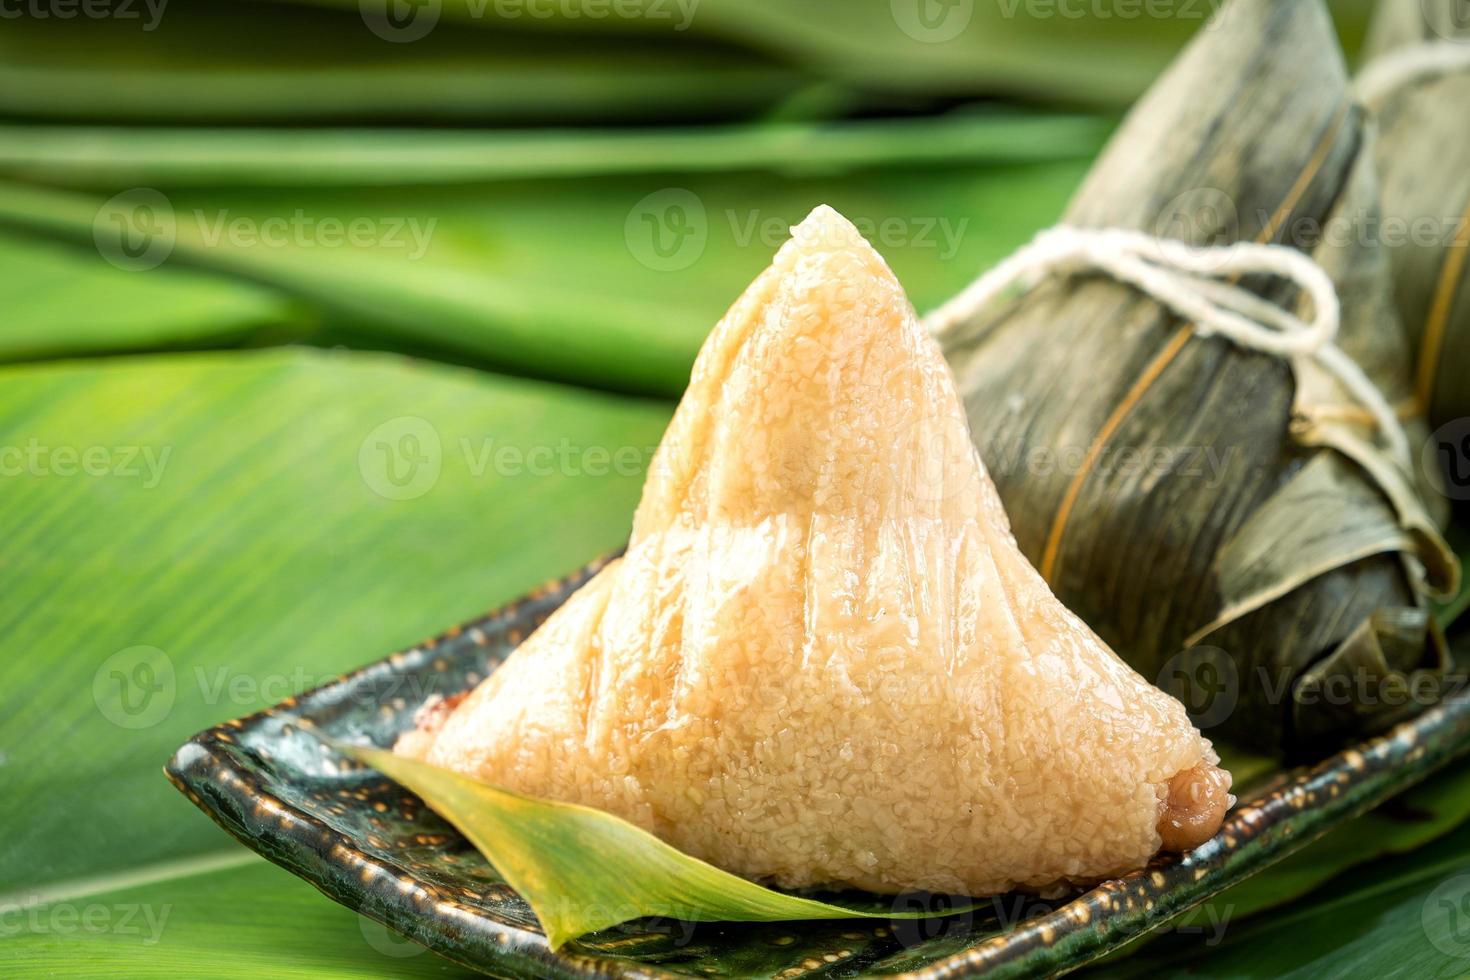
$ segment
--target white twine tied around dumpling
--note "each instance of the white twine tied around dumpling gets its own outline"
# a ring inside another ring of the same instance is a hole
[[[1354,85],[1358,97],[1369,108],[1376,109],[1392,95],[1411,85],[1456,72],[1470,70],[1470,41],[1441,40],[1410,45],[1376,58],[1360,73]]]
[[[1286,359],[1309,358],[1318,362],[1373,419],[1394,459],[1407,469],[1412,466],[1408,437],[1393,407],[1366,373],[1335,343],[1340,323],[1340,304],[1331,278],[1308,256],[1288,246],[1247,242],[1202,248],[1132,230],[1057,226],[1045,231],[924,318],[925,325],[933,335],[970,318],[1018,283],[1027,291],[1047,276],[1101,271],[1136,288],[1191,322],[1198,336],[1219,336],[1241,347]],[[1305,322],[1289,310],[1227,280],[1254,274],[1269,275],[1292,282],[1309,298],[1313,316]]]

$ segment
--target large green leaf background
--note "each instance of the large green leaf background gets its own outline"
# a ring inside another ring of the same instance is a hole
[[[297,350],[16,366],[0,373],[1,446],[47,450],[9,465],[4,513],[6,655],[0,666],[8,707],[0,722],[7,828],[0,854],[8,925],[0,956],[23,966],[33,956],[86,973],[87,957],[122,955],[142,942],[131,931],[72,929],[64,922],[31,929],[15,906],[60,895],[60,909],[131,905],[139,888],[183,916],[128,975],[173,975],[214,941],[219,976],[238,968],[233,940],[212,907],[237,903],[247,929],[294,933],[300,885],[277,873],[219,859],[233,848],[211,824],[185,812],[157,769],[175,746],[198,728],[266,705],[462,619],[620,543],[640,484],[638,468],[667,420],[668,405],[409,362],[386,355]],[[424,481],[398,487],[377,447],[424,434]],[[348,925],[342,944],[348,958],[364,944],[355,922],[321,909],[321,921]],[[58,454],[100,451],[89,474]],[[290,959],[290,941],[261,951]],[[620,458],[622,467],[597,462],[596,449]],[[189,895],[231,895],[198,907]]]
[[[280,293],[237,280],[182,269],[160,270],[157,275],[140,276],[98,261],[98,256],[30,235],[0,232],[0,308],[5,312],[0,327],[0,362],[132,350],[152,350],[187,347],[214,347],[285,340],[310,333],[316,326],[317,314]]]
[[[740,289],[763,268],[791,225],[818,203],[830,203],[873,231],[919,306],[935,305],[1054,218],[1082,172],[1097,131],[1071,132],[1077,159],[1022,165],[915,168],[911,163],[859,171],[834,159],[843,179],[750,172],[650,173],[593,179],[525,180],[441,187],[253,187],[228,190],[167,186],[147,188],[148,198],[124,186],[94,193],[0,184],[0,219],[34,231],[54,233],[96,253],[98,234],[142,220],[136,201],[161,201],[146,215],[172,244],[165,269],[194,268],[236,274],[309,302],[323,313],[333,339],[355,345],[406,346],[496,369],[666,396],[678,395],[703,336]],[[326,247],[310,224],[327,218],[368,223],[363,246]],[[653,234],[675,235],[660,225],[671,207],[682,208],[691,229],[687,251],[665,258],[654,249]],[[294,218],[303,216],[302,232],[283,231],[278,246],[230,231]]]
[[[930,44],[896,30],[889,0],[832,3],[706,0],[676,38],[657,20],[491,19],[446,1],[441,26],[418,44],[387,44],[367,30],[354,2],[170,5],[153,31],[110,19],[7,19],[0,31],[0,835],[0,975],[416,977],[460,972],[236,846],[161,779],[159,766],[195,730],[259,708],[458,622],[617,545],[625,535],[646,464],[704,334],[803,214],[826,201],[863,223],[922,309],[939,302],[1056,218],[1112,120],[1198,22],[1041,17],[1038,4],[973,5],[974,25],[954,40]],[[1450,975],[1467,961],[1448,909],[1464,895],[1470,784],[1461,768],[1348,826],[1102,969],[1162,974],[1209,954],[1210,969],[1237,977],[1371,962],[1384,975]],[[333,244],[316,231],[271,245],[250,234],[292,217],[368,224],[366,241]],[[168,243],[157,263],[133,261],[115,236],[141,227]],[[1349,43],[1361,32],[1366,2],[1334,4]],[[430,228],[419,247],[388,240],[388,227]],[[1282,941],[1349,930],[1352,946]]]

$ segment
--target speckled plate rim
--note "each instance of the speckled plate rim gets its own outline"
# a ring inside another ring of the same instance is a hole
[[[303,707],[332,704],[404,671],[427,669],[446,640],[533,627],[610,560],[605,557],[468,623],[258,713],[212,727],[187,741],[165,767],[166,776],[195,804],[240,842],[308,881],[331,898],[472,969],[508,976],[668,980],[679,975],[626,962],[552,951],[540,933],[515,927],[440,896],[397,864],[361,851],[352,839],[272,794],[242,760],[237,734],[279,715],[299,716]],[[1462,691],[1379,737],[1355,745],[1313,766],[1289,771],[1231,811],[1217,836],[1190,853],[1159,858],[1146,868],[1099,885],[1053,911],[924,968],[897,976],[902,980],[941,980],[954,977],[1039,975],[1080,966],[1115,949],[1303,847],[1333,827],[1373,807],[1470,750],[1470,691]]]

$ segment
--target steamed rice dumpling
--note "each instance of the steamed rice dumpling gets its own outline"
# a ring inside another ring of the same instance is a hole
[[[1399,312],[1412,339],[1416,356],[1415,397],[1435,428],[1470,415],[1470,265],[1465,258],[1470,242],[1470,127],[1465,124],[1466,105],[1470,103],[1470,25],[1465,22],[1463,0],[1426,0],[1422,3],[1381,3],[1369,39],[1359,92],[1379,125],[1376,160],[1381,179],[1384,214],[1384,240],[1391,254]],[[1457,478],[1456,490],[1464,490],[1464,474],[1449,474]]]
[[[920,889],[976,894],[1094,879],[1140,866],[1161,847],[1190,848],[1214,834],[1229,803],[1229,778],[1178,702],[1141,679],[1056,599],[1016,547],[997,496],[972,445],[952,377],[887,266],[850,223],[828,208],[818,208],[710,334],[651,468],[626,554],[591,579],[469,697],[431,709],[396,750],[522,793],[606,809],[723,868],[784,886],[849,886],[880,892]]]
[[[1304,749],[1383,727],[1425,706],[1406,691],[1448,663],[1424,595],[1451,588],[1458,571],[1429,513],[1416,466],[1390,446],[1372,417],[1309,357],[1262,353],[1218,336],[1205,336],[1137,288],[1100,275],[1057,273],[1021,296],[935,326],[964,396],[978,447],[991,469],[1020,546],[1056,593],[1141,673],[1175,693],[1218,733],[1267,750]],[[1074,198],[1062,223],[1082,228],[1130,229],[1204,248],[1242,241],[1290,246],[1311,255],[1332,280],[1342,307],[1337,344],[1394,407],[1409,402],[1409,352],[1393,308],[1387,257],[1370,234],[1379,212],[1369,133],[1351,96],[1330,20],[1319,1],[1236,0],[1225,7],[1132,111]],[[1304,301],[1281,280],[1252,274],[1237,284],[1308,319]],[[1422,445],[1423,422],[1408,419],[1408,444]]]

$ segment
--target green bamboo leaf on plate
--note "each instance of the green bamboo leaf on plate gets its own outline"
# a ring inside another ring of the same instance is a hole
[[[573,938],[636,918],[661,915],[688,921],[730,921],[753,922],[826,919],[919,919],[964,913],[968,907],[901,911],[897,907],[837,905],[768,889],[685,854],[631,824],[605,812],[586,807],[528,797],[434,766],[378,749],[328,741],[337,749],[409,788],[463,833],[534,910],[554,950]]]

